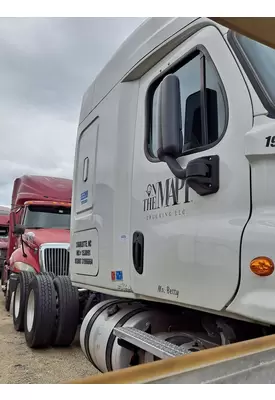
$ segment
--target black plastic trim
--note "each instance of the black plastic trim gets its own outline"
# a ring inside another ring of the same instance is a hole
[[[238,40],[238,34],[232,31],[228,31],[227,36],[228,41],[248,78],[250,81],[255,91],[267,112],[268,112],[267,117],[274,119],[275,117],[275,104],[272,100],[260,79],[253,66],[246,54],[242,46]]]
[[[210,156],[197,158],[192,160],[187,164],[186,171],[186,181],[187,185],[197,192],[200,196],[204,196],[216,193],[219,189],[219,155],[212,155]]]
[[[162,162],[159,159],[151,154],[148,147],[151,123],[152,113],[152,108],[153,96],[155,91],[162,80],[166,75],[176,72],[178,70],[194,58],[200,54],[204,56],[206,61],[210,62],[215,71],[216,74],[219,81],[224,103],[225,109],[225,121],[224,128],[221,134],[218,139],[210,144],[193,149],[184,151],[179,158],[190,154],[194,154],[205,151],[212,148],[218,144],[223,138],[226,133],[228,127],[229,115],[229,108],[227,96],[226,91],[219,73],[217,68],[205,46],[199,44],[186,53],[173,65],[165,69],[162,73],[152,80],[147,90],[145,101],[145,125],[144,148],[145,156],[150,162],[157,163]]]
[[[202,104],[201,110],[202,132],[202,142],[205,147],[208,143],[208,129],[207,106],[206,83],[206,62],[205,57],[202,53],[201,55],[200,62],[200,75],[201,73],[200,80],[200,86],[201,106]]]

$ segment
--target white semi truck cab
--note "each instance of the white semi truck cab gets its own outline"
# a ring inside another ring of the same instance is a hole
[[[75,158],[72,205],[70,260],[70,274],[73,285],[101,294],[101,301],[88,312],[81,326],[81,346],[87,358],[102,372],[110,371],[266,335],[274,331],[275,319],[275,191],[273,183],[275,168],[275,50],[227,29],[208,18],[151,18],[145,21],[123,44],[84,95],[78,130]]]

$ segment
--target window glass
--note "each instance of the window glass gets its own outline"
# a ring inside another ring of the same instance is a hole
[[[217,115],[218,129],[218,137],[216,137],[214,141],[217,140],[219,136],[221,136],[222,135],[225,128],[226,122],[226,110],[225,101],[222,88],[222,84],[212,63],[213,62],[207,62],[205,63],[206,75],[206,87],[215,91],[217,95],[217,111],[218,111]],[[211,134],[209,131],[209,143],[211,143]]]
[[[26,210],[23,223],[27,229],[45,229],[49,228],[70,229],[70,218],[71,210],[69,207],[53,206],[29,206]]]
[[[197,53],[191,60],[172,72],[179,78],[180,86],[181,109],[182,119],[183,147],[182,152],[198,148],[205,145],[215,142],[223,133],[226,122],[226,111],[221,82],[212,62],[206,59],[203,54]],[[157,132],[157,100],[160,86],[158,85],[153,94],[151,114],[150,127],[148,141],[148,150],[150,155],[157,158],[158,143]],[[206,106],[207,110],[205,110],[207,122],[206,128],[204,128],[202,122],[203,108],[202,104],[203,94],[206,99]],[[207,132],[203,131],[207,128]]]
[[[241,35],[236,35],[237,40],[241,47],[251,64],[263,86],[266,91],[270,97],[273,103],[275,103],[275,50],[258,42]]]

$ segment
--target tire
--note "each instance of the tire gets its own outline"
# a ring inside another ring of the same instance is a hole
[[[11,299],[10,310],[9,312],[12,317],[13,313],[13,310],[14,306],[13,308],[14,300],[14,296],[15,292],[13,291],[11,291]]]
[[[26,343],[31,348],[41,348],[46,347],[50,344],[54,328],[56,313],[56,293],[54,287],[52,278],[46,274],[37,274],[32,280],[29,285],[29,289],[26,304],[24,320],[24,327]]]
[[[12,314],[14,327],[16,331],[24,331],[24,323],[25,305],[28,292],[29,285],[31,281],[35,276],[33,272],[22,271],[24,272],[19,273],[17,281],[15,286],[13,304],[13,310]]]
[[[7,283],[7,288],[5,294],[5,307],[6,311],[8,311],[9,313],[10,309],[11,299],[11,295],[12,295],[9,283],[9,279]]]
[[[5,285],[4,284],[4,271],[5,273],[4,269],[4,265],[1,271],[1,286]]]
[[[41,272],[38,274],[43,275],[47,275],[51,277],[53,279],[56,277],[54,273],[52,272]]]
[[[56,322],[54,332],[53,331],[52,344],[54,346],[70,346],[74,339],[77,329],[79,321],[79,297],[77,288],[73,287],[70,278],[67,276],[57,276],[53,281],[54,286],[56,291],[57,298],[56,307]]]

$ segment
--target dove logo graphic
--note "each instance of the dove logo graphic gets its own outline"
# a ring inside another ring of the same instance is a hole
[[[166,207],[174,206],[180,204],[179,199],[179,194],[184,186],[184,182],[176,178],[169,178],[164,181],[160,181],[156,183],[152,184],[148,184],[145,193],[145,197],[143,201],[143,209],[145,212],[148,211],[157,210]],[[189,202],[188,189],[186,187],[185,194],[185,198],[184,203]]]
[[[148,196],[149,198],[152,191],[152,185],[150,184],[148,184],[146,192]]]

